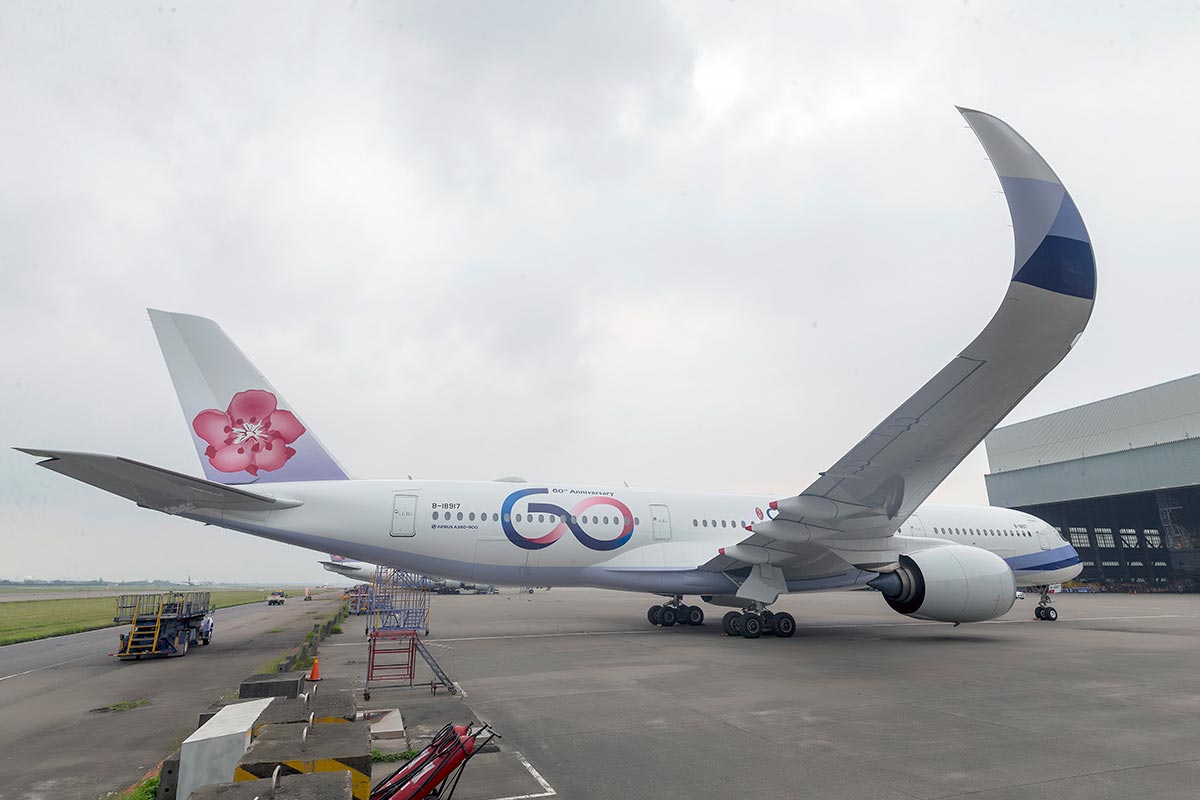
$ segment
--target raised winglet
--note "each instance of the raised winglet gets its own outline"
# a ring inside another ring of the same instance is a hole
[[[1094,256],[1086,227],[1071,197],[1053,170],[1022,136],[1001,120],[984,112],[958,107],[960,111],[981,142],[999,178],[1007,200],[1012,218],[1015,242],[1013,280],[1067,295],[1094,301],[1096,287],[1096,274]]]
[[[1014,227],[1015,254],[1012,278],[1001,306],[979,335],[956,357],[797,497],[776,502],[779,513],[772,525],[755,524],[755,533],[801,521],[812,522],[821,538],[869,538],[890,535],[992,429],[1065,357],[1085,328],[1093,310],[1096,286],[1096,267],[1090,239],[1075,204],[1045,160],[1007,124],[992,115],[968,109],[959,109],[983,145],[1005,191]],[[838,503],[883,509],[886,515],[830,521],[827,511]],[[780,538],[776,533],[764,534],[764,541]]]

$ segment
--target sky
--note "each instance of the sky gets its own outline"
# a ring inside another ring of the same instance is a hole
[[[0,17],[0,391],[0,578],[34,577],[325,582],[315,553],[159,514],[41,469],[10,445],[112,453],[199,476],[200,466],[144,310],[149,306],[213,317],[355,476],[486,480],[510,474],[565,483],[797,494],[955,355],[990,319],[1012,271],[1012,232],[1000,186],[955,104],[993,112],[1017,128],[1049,161],[1074,197],[1093,238],[1100,276],[1095,315],[1075,351],[1010,414],[1014,422],[1199,371],[1194,307],[1200,284],[1194,251],[1200,169],[1193,149],[1200,116],[1200,3],[812,2],[288,2],[266,3],[2,3]],[[982,447],[938,489],[933,501],[986,503]]]

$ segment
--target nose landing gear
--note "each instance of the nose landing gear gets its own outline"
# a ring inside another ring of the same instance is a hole
[[[653,625],[665,627],[671,627],[677,624],[693,626],[703,625],[704,619],[703,609],[698,606],[689,606],[683,603],[681,595],[677,595],[667,603],[650,607],[647,612],[647,619]]]
[[[1044,621],[1056,621],[1058,617],[1058,612],[1053,606],[1053,600],[1047,585],[1041,588],[1041,595],[1038,606],[1035,609],[1034,614],[1036,619]]]

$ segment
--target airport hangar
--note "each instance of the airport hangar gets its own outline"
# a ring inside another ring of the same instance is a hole
[[[1200,591],[1200,375],[1194,375],[997,429],[985,441],[990,473],[984,476],[990,504],[1027,511],[1056,527],[1079,553],[1084,566],[1079,581],[1114,590],[1128,589]]]

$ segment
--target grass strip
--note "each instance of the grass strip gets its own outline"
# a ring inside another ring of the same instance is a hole
[[[117,604],[117,597],[90,597],[86,598],[0,602],[0,646],[104,628],[112,626]],[[212,592],[212,602],[220,609],[232,606],[265,601],[265,593],[254,590],[225,590]],[[216,617],[219,625],[219,610]]]
[[[144,699],[129,700],[121,701],[107,706],[91,709],[92,712],[106,713],[107,712],[119,712],[126,711],[145,706],[150,704],[150,700]]]
[[[160,778],[159,772],[155,772],[155,774],[151,775],[119,795],[119,800],[156,800]]]

